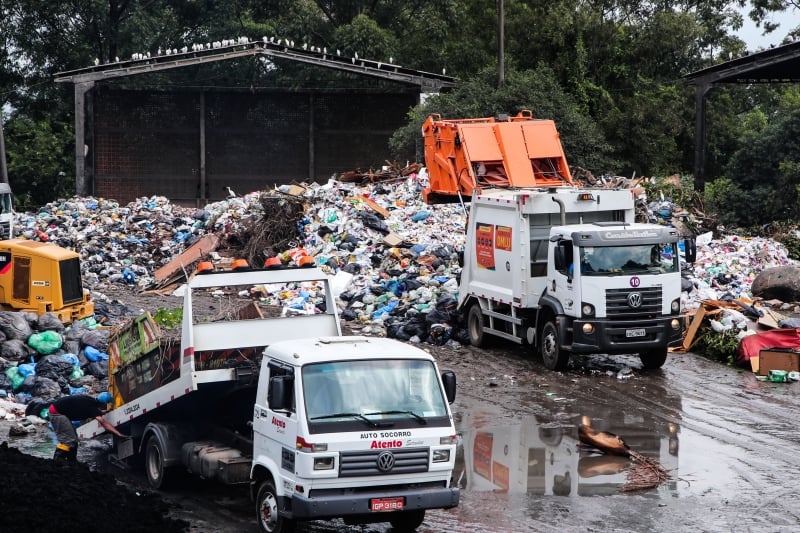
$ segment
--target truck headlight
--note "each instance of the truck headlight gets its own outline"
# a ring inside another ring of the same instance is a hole
[[[679,319],[675,319],[677,318],[671,320],[671,325],[672,329],[676,330],[680,329],[680,323]]]
[[[583,315],[589,317],[594,316],[595,312],[593,305],[583,302],[581,308]]]
[[[448,462],[450,459],[450,449],[434,449],[433,452],[433,457],[432,462]]]
[[[335,461],[333,456],[325,456],[323,457],[315,457],[313,461],[313,470],[333,470]]]
[[[671,311],[674,315],[680,311],[680,299],[676,299],[671,302]]]
[[[591,334],[593,333],[595,329],[593,324],[591,323],[584,323],[582,326],[582,332],[587,335]]]

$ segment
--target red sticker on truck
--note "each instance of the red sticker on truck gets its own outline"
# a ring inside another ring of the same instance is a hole
[[[497,226],[495,232],[495,248],[499,250],[510,251],[512,250],[512,228],[504,226]]]
[[[477,222],[476,225],[476,239],[475,243],[476,251],[476,259],[478,268],[490,270],[495,270],[494,249],[494,225]]]

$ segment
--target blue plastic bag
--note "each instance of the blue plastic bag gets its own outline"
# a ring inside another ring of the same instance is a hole
[[[110,357],[108,355],[91,346],[86,346],[84,350],[84,354],[90,362],[96,362],[100,360],[106,360]]]

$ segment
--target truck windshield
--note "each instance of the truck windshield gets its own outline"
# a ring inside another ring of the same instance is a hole
[[[648,274],[654,274],[679,271],[679,262],[676,243],[660,243],[641,245],[602,247],[580,247],[580,260],[582,275]]]
[[[429,418],[447,417],[447,410],[434,365],[431,361],[394,359],[390,360],[363,360],[313,364],[305,366],[302,371],[302,380],[307,416],[310,423],[351,421],[370,427],[413,427],[427,424]]]

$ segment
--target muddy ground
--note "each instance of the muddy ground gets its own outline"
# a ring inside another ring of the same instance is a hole
[[[800,520],[798,508],[800,468],[800,435],[797,431],[800,383],[761,383],[750,371],[726,366],[693,354],[673,355],[661,371],[642,373],[637,358],[624,356],[574,360],[568,372],[552,373],[517,346],[499,342],[487,349],[422,346],[434,353],[442,369],[454,369],[458,377],[458,397],[452,406],[461,442],[454,480],[462,489],[461,503],[457,509],[428,512],[420,532],[612,531],[796,531]],[[254,513],[245,490],[194,481],[175,492],[158,495],[170,506],[170,518],[187,521],[191,530],[209,532],[255,532]],[[578,426],[581,422],[620,435],[633,450],[659,461],[672,477],[655,489],[623,492],[631,467],[630,460],[593,453],[579,445]],[[81,459],[114,476],[100,479],[100,489],[80,488],[88,495],[112,490],[114,477],[141,494],[148,493],[142,474],[106,467],[97,458],[106,445],[102,440],[84,443]],[[105,509],[98,514],[90,496],[62,513],[58,506],[52,521],[78,531],[110,519]],[[16,489],[46,483],[51,495],[74,491],[76,484],[60,477],[33,478],[17,470],[17,478],[4,474],[2,499]],[[121,292],[124,301],[152,311],[180,306],[180,298],[131,295]],[[305,531],[385,532],[391,529],[385,524],[348,527],[338,521],[307,524]],[[53,450],[46,434],[40,434],[34,452],[44,457]],[[5,426],[0,426],[0,440],[7,440]],[[136,498],[125,502],[136,511]],[[219,305],[210,299],[205,305]]]

